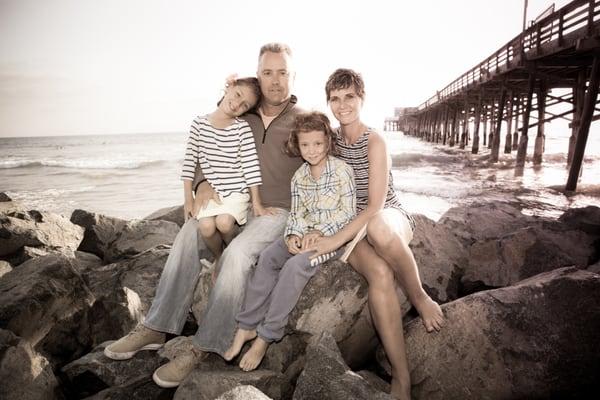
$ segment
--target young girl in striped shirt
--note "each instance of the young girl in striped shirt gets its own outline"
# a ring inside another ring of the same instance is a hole
[[[356,200],[352,168],[341,160],[333,156],[335,152],[335,137],[327,117],[318,111],[298,115],[287,145],[288,155],[301,157],[306,161],[296,172],[291,180],[292,199],[291,208],[284,236],[271,244],[261,253],[254,273],[249,277],[243,305],[237,316],[238,328],[232,346],[224,356],[227,360],[233,359],[241,350],[244,343],[256,338],[248,352],[241,358],[240,367],[246,371],[254,370],[260,363],[270,343],[283,337],[289,314],[295,306],[304,287],[323,262],[341,256],[341,248],[311,260],[311,253],[304,251],[320,237],[333,235],[345,226],[355,216]]]
[[[257,185],[262,184],[258,159],[252,132],[248,123],[238,117],[258,104],[261,94],[258,79],[250,77],[230,80],[223,97],[219,102],[216,110],[209,114],[197,117],[192,124],[181,176],[184,183],[184,208],[185,218],[194,217],[199,220],[199,231],[209,249],[217,259],[221,256],[224,245],[232,240],[236,232],[236,226],[246,224],[248,208],[250,198],[255,216],[263,215],[265,211],[261,204]],[[192,184],[199,165],[204,180],[208,181],[219,196],[218,200],[211,199],[204,208],[194,200]]]

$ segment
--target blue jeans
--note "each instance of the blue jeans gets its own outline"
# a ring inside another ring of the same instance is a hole
[[[243,300],[248,273],[263,249],[283,234],[288,214],[286,210],[280,209],[276,215],[256,217],[249,216],[247,224],[243,226],[240,234],[228,245],[219,261],[219,274],[210,295],[205,311],[199,322],[198,330],[193,340],[194,344],[203,351],[215,352],[222,356],[231,345],[236,328],[235,316],[239,312]],[[161,276],[152,305],[144,321],[145,326],[154,330],[176,334],[181,333],[193,300],[193,296],[202,267],[200,258],[213,258],[197,230],[197,220],[192,218],[186,222],[176,237]]]

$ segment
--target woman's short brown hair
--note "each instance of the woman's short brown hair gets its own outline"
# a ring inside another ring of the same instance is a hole
[[[339,68],[332,73],[327,80],[325,88],[326,94],[326,100],[330,101],[330,95],[332,90],[345,89],[352,87],[354,87],[357,95],[363,100],[365,95],[365,85],[361,74],[351,69]]]

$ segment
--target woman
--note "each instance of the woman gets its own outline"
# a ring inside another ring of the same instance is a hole
[[[327,253],[354,239],[348,249],[348,261],[357,272],[364,276],[369,285],[369,305],[373,322],[381,340],[392,368],[391,394],[399,399],[410,399],[410,379],[404,342],[401,311],[395,288],[395,278],[419,313],[428,332],[440,329],[443,323],[443,316],[440,306],[429,297],[422,287],[414,257],[408,245],[412,237],[415,222],[403,209],[393,189],[391,162],[383,137],[365,125],[359,118],[365,93],[361,75],[349,69],[338,69],[329,78],[326,85],[327,100],[333,114],[340,124],[336,142],[340,158],[353,167],[356,182],[357,198],[357,217],[335,235],[321,238],[308,250],[316,250],[314,257]]]

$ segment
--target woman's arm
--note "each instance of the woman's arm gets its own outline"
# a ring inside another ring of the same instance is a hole
[[[311,258],[336,250],[352,239],[365,224],[378,212],[383,209],[386,199],[389,171],[391,164],[385,141],[377,132],[371,132],[369,137],[368,150],[369,173],[368,194],[368,200],[367,207],[339,232],[332,236],[320,238],[316,244],[307,249],[309,251],[316,251]]]

